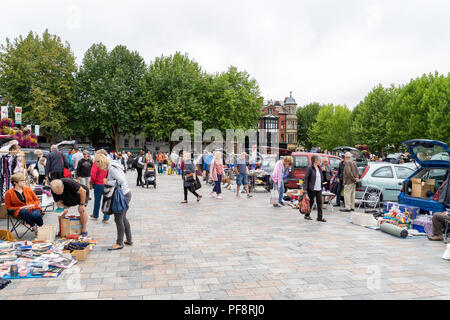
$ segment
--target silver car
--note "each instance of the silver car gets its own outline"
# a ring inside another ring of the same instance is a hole
[[[409,177],[415,172],[417,168],[415,163],[395,164],[387,162],[369,162],[362,175],[361,176],[361,182],[362,186],[356,188],[356,193],[355,195],[356,199],[362,199],[366,186],[374,186],[379,187],[382,191],[382,197],[379,201],[398,201],[398,196],[400,193],[403,181]]]

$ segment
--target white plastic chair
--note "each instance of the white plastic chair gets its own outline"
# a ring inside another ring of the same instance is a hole
[[[380,205],[380,201],[382,193],[382,189],[381,187],[368,185],[369,186],[366,186],[361,200],[359,200],[359,204],[358,209],[360,209],[362,204],[364,203],[366,208],[367,207],[375,209],[376,208]]]

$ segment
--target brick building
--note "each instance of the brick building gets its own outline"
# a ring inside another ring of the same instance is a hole
[[[289,98],[288,96],[283,102],[277,101],[274,102],[270,101],[262,108],[263,115],[260,119],[259,132],[263,130],[267,132],[267,140],[269,146],[273,134],[275,136],[280,148],[288,149],[294,152],[297,147],[297,117],[296,112],[297,108],[297,104],[295,100],[292,96],[292,91]]]

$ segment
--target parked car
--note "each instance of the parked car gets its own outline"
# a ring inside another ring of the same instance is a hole
[[[306,169],[311,164],[311,159],[313,155],[318,155],[322,157],[327,157],[328,159],[334,175],[339,168],[339,164],[342,159],[340,157],[332,155],[314,153],[300,152],[295,152],[290,155],[293,157],[294,162],[290,170],[289,178],[286,187],[290,189],[298,189],[298,185],[299,180],[303,180],[305,175]]]
[[[369,162],[360,178],[361,182],[361,186],[356,188],[355,197],[357,199],[362,199],[367,186],[374,186],[381,189],[382,193],[380,201],[397,201],[403,181],[414,173],[415,169],[415,165],[410,163],[406,164],[394,164],[387,162]]]
[[[341,158],[344,158],[344,156],[346,152],[350,152],[358,168],[360,176],[363,173],[368,163],[368,161],[364,155],[361,151],[355,148],[346,146],[342,146],[344,147],[339,147],[335,148],[332,150],[332,154]]]
[[[432,140],[419,139],[417,140],[409,140],[402,143],[409,147],[409,152],[413,158],[421,167],[403,182],[402,189],[398,198],[398,203],[420,207],[422,211],[433,212],[442,212],[446,211],[446,208],[450,207],[450,203],[444,204],[428,198],[420,198],[412,196],[412,183],[411,179],[416,178],[420,178],[423,182],[433,178],[435,182],[433,193],[434,194],[445,180],[450,176],[450,151],[448,145],[443,142]]]

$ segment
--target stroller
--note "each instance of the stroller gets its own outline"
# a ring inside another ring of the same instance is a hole
[[[153,185],[155,189],[156,187],[156,175],[154,165],[149,163],[144,174],[144,182],[145,182],[143,186],[144,187],[146,186],[148,189],[149,185]]]

